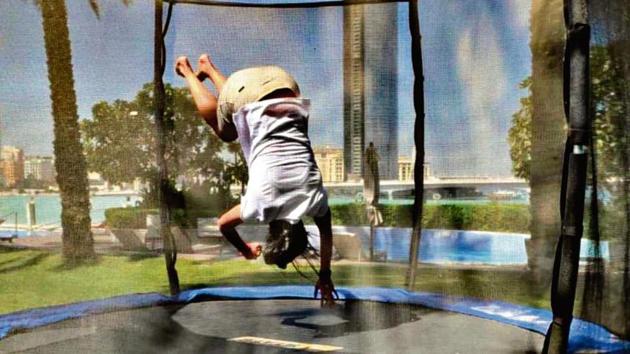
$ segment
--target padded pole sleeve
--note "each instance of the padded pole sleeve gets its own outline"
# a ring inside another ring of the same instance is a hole
[[[157,135],[157,147],[156,160],[158,168],[157,184],[159,189],[160,221],[160,234],[163,240],[165,261],[171,295],[177,295],[180,291],[179,279],[175,266],[177,258],[177,252],[174,239],[170,227],[172,218],[171,211],[167,196],[169,189],[168,172],[165,158],[167,129],[165,122],[165,105],[166,95],[163,80],[163,75],[165,68],[165,53],[164,38],[165,32],[163,28],[163,0],[155,0],[154,51],[154,116]],[[170,4],[169,17],[172,9],[172,4]]]
[[[562,225],[555,256],[551,294],[551,305],[553,313],[553,320],[547,332],[542,353],[567,353],[576,289],[579,263],[580,243],[583,231],[584,202],[587,176],[589,148],[591,140],[590,95],[589,58],[590,28],[587,22],[586,0],[565,0],[565,23],[567,30],[566,46],[564,62],[564,103],[568,126],[561,196],[561,205]]]
[[[424,89],[424,81],[421,42],[421,38],[417,0],[409,0],[409,25],[412,42],[412,61],[414,76],[414,86],[413,93],[416,116],[414,128],[414,138],[416,153],[414,165],[414,199],[412,220],[413,224],[410,248],[409,267],[406,282],[407,288],[412,290],[414,286],[417,266],[422,227],[423,201],[424,173],[424,165],[425,149],[424,145],[425,137],[425,112]]]

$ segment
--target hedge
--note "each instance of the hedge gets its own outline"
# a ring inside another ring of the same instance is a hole
[[[530,220],[529,206],[524,204],[501,204],[497,203],[483,204],[455,204],[424,205],[422,222],[423,228],[440,229],[450,229],[528,233]],[[362,204],[332,205],[333,223],[348,225],[368,225],[365,208]],[[412,227],[413,205],[380,205],[384,221],[384,226]]]
[[[146,216],[149,214],[158,214],[160,210],[154,209],[147,209],[131,207],[127,207],[125,208],[114,208],[106,209],[105,212],[106,225],[110,228],[115,229],[131,228],[136,229],[146,228]]]
[[[528,233],[530,220],[529,206],[524,204],[506,204],[502,203],[478,204],[455,204],[425,205],[422,223],[424,228],[511,232]],[[112,228],[146,228],[146,214],[157,214],[159,210],[153,209],[129,208],[113,208],[105,211],[107,225]],[[343,204],[330,206],[334,224],[352,226],[361,225],[368,225],[364,204],[355,204]],[[412,205],[381,205],[380,209],[383,215],[384,226],[408,227],[412,226]],[[196,227],[196,218],[201,217],[219,216],[216,210],[192,209],[194,210],[174,210],[175,223],[189,227]]]
[[[146,228],[146,219],[147,215],[159,215],[159,209],[149,209],[130,207],[124,207],[122,208],[114,208],[106,209],[105,213],[106,225],[111,228],[126,228],[139,229]],[[196,218],[197,214],[187,212],[181,209],[174,209],[172,215],[175,224],[187,227],[196,227]]]

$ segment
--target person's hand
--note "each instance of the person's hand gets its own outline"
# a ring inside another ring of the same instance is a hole
[[[315,285],[314,294],[314,298],[317,298],[318,291],[321,295],[320,305],[323,307],[333,307],[335,304],[335,298],[339,299],[339,296],[335,288],[331,278],[331,274],[330,270],[321,270],[319,278]]]
[[[256,242],[251,242],[253,243],[247,243],[247,245],[250,249],[251,251],[251,255],[244,255],[246,259],[250,260],[254,260],[258,258],[262,253],[262,246],[260,243]]]
[[[176,59],[175,66],[175,70],[178,75],[182,77],[184,77],[188,74],[193,72],[193,70],[189,61],[187,57],[183,56],[181,56]]]

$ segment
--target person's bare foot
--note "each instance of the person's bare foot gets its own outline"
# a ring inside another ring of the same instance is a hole
[[[175,63],[175,70],[178,75],[184,77],[189,74],[194,72],[189,61],[187,57],[183,56],[179,56],[181,57],[178,57]]]
[[[198,70],[196,73],[197,77],[201,82],[207,78],[212,78],[212,74],[217,70],[208,54],[202,54],[198,60]]]

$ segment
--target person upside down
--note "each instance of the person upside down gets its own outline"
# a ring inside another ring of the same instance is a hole
[[[331,278],[332,236],[331,217],[326,191],[323,187],[321,174],[316,163],[307,132],[310,101],[301,96],[297,82],[282,68],[275,66],[252,67],[237,71],[227,78],[218,70],[208,55],[204,54],[198,60],[198,71],[194,71],[188,59],[183,56],[176,59],[175,72],[185,79],[197,108],[204,120],[223,141],[229,142],[239,139],[248,166],[249,178],[246,194],[240,198],[242,202],[219,217],[218,226],[223,236],[247,259],[255,259],[262,254],[266,264],[274,264],[283,269],[297,257],[305,252],[308,246],[307,233],[301,219],[305,216],[312,216],[320,232],[320,265],[319,278],[315,286],[315,297],[320,291],[322,305],[334,305],[335,288]],[[269,232],[264,248],[260,245],[244,243],[235,228],[246,220],[255,220],[269,225]],[[218,98],[202,83],[208,78],[217,90]]]

